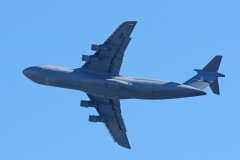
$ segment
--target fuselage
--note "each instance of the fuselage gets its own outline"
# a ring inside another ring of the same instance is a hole
[[[39,84],[70,89],[79,90],[95,96],[120,99],[128,99],[132,98],[139,99],[164,99],[179,98],[196,96],[205,95],[205,92],[195,88],[185,85],[173,82],[158,80],[154,80],[134,78],[127,77],[121,76],[115,76],[107,74],[102,74],[81,69],[82,68],[75,69],[71,69],[60,67],[44,65],[39,66],[35,66],[27,68],[23,71],[24,75],[33,81]]]

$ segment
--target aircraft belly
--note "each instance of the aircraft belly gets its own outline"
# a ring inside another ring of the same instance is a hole
[[[104,97],[116,99],[120,99],[118,90],[113,89],[109,89],[106,87],[100,87],[98,86],[93,88],[86,93],[88,93],[92,95],[94,95],[100,97]]]
[[[147,86],[139,85],[131,85],[133,86],[129,85],[131,86],[122,86],[121,90],[120,91],[120,95],[121,99],[128,99],[132,98],[141,99],[152,99],[152,94],[151,87],[150,87],[146,85]]]
[[[61,72],[47,71],[44,78],[43,79],[43,84],[45,85],[57,87],[64,88],[79,90],[81,90],[81,78],[80,78],[78,73],[69,73]]]
[[[188,91],[181,90],[183,91],[175,90],[160,90],[158,91],[153,91],[152,94],[153,99],[166,99],[179,98],[188,97],[190,96]]]
[[[120,99],[119,94],[119,85],[116,83],[109,82],[105,79],[90,78],[89,77],[82,80],[81,87],[80,91],[81,90],[88,93],[88,94],[100,97],[104,97],[116,99]]]

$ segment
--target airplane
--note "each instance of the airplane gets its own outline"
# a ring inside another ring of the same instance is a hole
[[[92,107],[96,109],[99,115],[89,115],[89,122],[101,122],[105,125],[113,140],[123,147],[131,149],[126,133],[126,127],[121,112],[120,103],[120,99],[140,99],[151,100],[181,98],[206,95],[206,92],[202,91],[209,85],[214,94],[220,94],[219,88],[218,77],[225,77],[225,75],[218,72],[218,69],[221,62],[222,56],[216,56],[202,69],[196,69],[197,74],[182,84],[169,81],[134,78],[132,78],[119,75],[125,51],[131,40],[130,36],[137,22],[135,21],[126,21],[121,24],[110,36],[103,44],[92,44],[90,49],[96,52],[92,55],[82,55],[82,60],[86,63],[80,68],[72,69],[48,65],[42,65],[29,67],[23,70],[23,74],[29,79],[38,84],[56,87],[78,90],[85,92],[90,100],[80,100],[80,106],[85,107]]]

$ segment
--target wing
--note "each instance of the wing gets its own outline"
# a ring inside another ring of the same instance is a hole
[[[131,149],[126,133],[126,129],[121,113],[120,105],[120,101],[115,99],[104,98],[100,97],[93,96],[88,94],[88,98],[89,97],[91,101],[90,102],[95,105],[94,106],[99,114],[99,116],[89,116],[89,121],[94,122],[103,122],[105,125],[110,134],[114,141],[118,143],[120,146]]]
[[[92,50],[96,51],[94,55],[84,55],[82,56],[82,60],[87,62],[82,66],[83,69],[91,71],[104,73],[106,74],[119,75],[120,69],[122,64],[123,56],[124,58],[124,53],[131,39],[130,36],[137,22],[135,21],[128,21],[123,23],[111,34],[111,35],[103,44],[99,45],[92,44]]]

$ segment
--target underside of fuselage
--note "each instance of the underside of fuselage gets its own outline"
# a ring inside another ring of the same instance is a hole
[[[22,72],[30,79],[35,82],[39,84],[57,87],[78,90],[85,92],[88,94],[93,95],[100,97],[104,97],[116,99],[167,99],[188,97],[204,95],[206,94],[205,92],[189,86],[177,83],[166,81],[155,80],[141,79],[119,76],[113,76],[100,74],[96,74],[85,72],[80,69],[69,69],[60,67],[50,66],[37,66],[33,67],[29,67]]]

